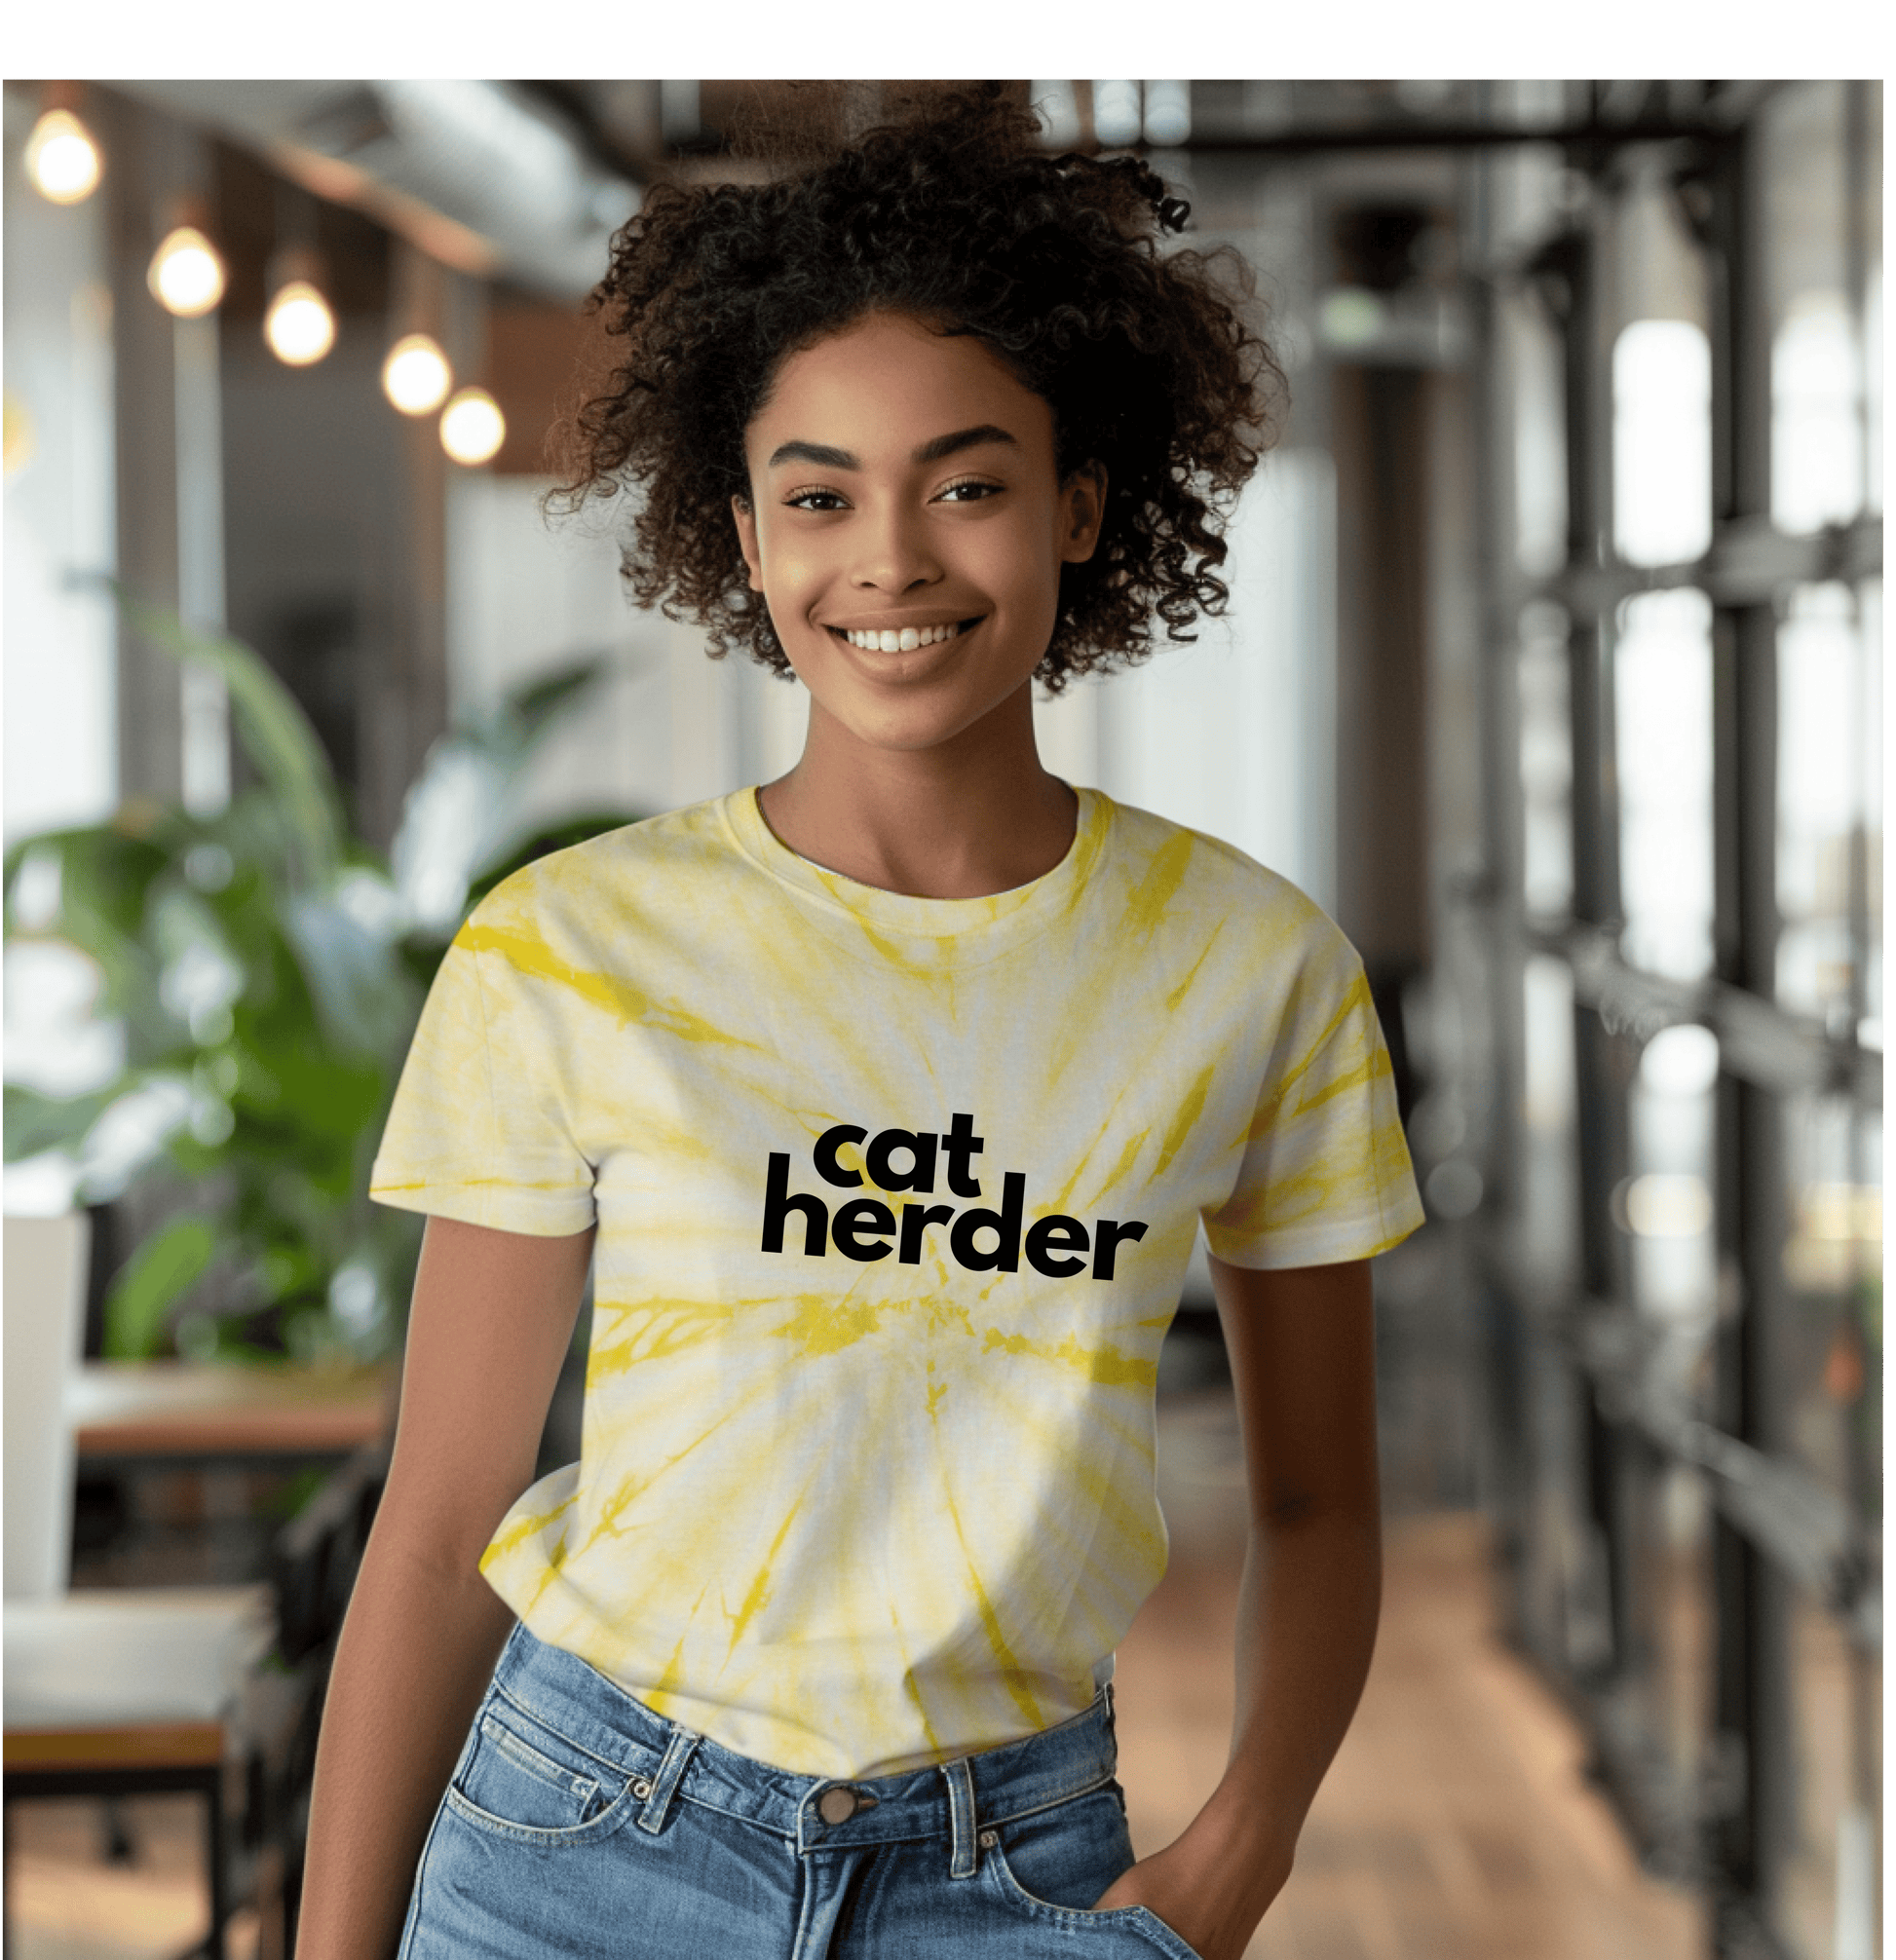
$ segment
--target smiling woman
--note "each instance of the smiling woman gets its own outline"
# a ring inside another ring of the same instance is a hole
[[[877,851],[853,799],[812,797],[823,779],[862,784],[865,751],[986,751],[1030,797],[1011,832],[1020,857],[1005,874],[1015,885],[1052,866],[1072,839],[1072,797],[1036,767],[1030,685],[1054,630],[1062,569],[1090,559],[1100,535],[1104,480],[1096,463],[1058,476],[1052,410],[977,338],[946,334],[906,315],[880,313],[789,358],[746,435],[751,488],[732,508],[751,589],[763,593],[777,643],[812,696],[804,762],[759,799],[773,829],[804,853],[861,882],[950,897],[975,894]]]
[[[777,185],[658,193],[620,237],[600,300],[626,359],[580,420],[572,499],[636,488],[628,584],[809,686],[806,748],[784,776],[546,856],[488,894],[457,936],[431,993],[374,1170],[374,1196],[429,1215],[391,1477],[335,1668],[312,1817],[303,1960],[390,1951],[408,1902],[403,1960],[613,1952],[1053,1957],[1079,1933],[1175,1960],[1235,1960],[1287,1872],[1299,1826],[1360,1689],[1375,1626],[1377,1514],[1367,1260],[1422,1222],[1375,1012],[1354,952],[1303,893],[1234,849],[1051,775],[1036,752],[1031,690],[1138,658],[1224,601],[1219,505],[1257,462],[1270,358],[1204,259],[1157,247],[1185,214],[1142,165],[1043,155],[1030,121],[993,94],[944,101]],[[1240,1725],[1226,1781],[1175,1845],[1135,1864],[1113,1768],[1112,1652],[1165,1564],[1153,1435],[1157,1354],[1201,1223],[1209,1238],[1251,1451],[1256,1567],[1271,1584],[1246,1607]],[[581,1460],[530,1484],[533,1442],[590,1260],[594,1299]]]
[[[826,166],[760,186],[660,187],[617,239],[613,267],[592,297],[609,355],[610,381],[583,404],[566,434],[564,507],[636,489],[640,506],[624,562],[626,582],[640,604],[664,603],[705,624],[713,657],[737,647],[782,672],[789,662],[767,609],[745,603],[748,578],[728,519],[731,502],[751,488],[747,432],[795,355],[876,314],[901,316],[976,344],[1050,411],[1056,476],[1098,464],[1109,514],[1096,557],[1077,560],[1060,582],[1054,626],[1036,674],[1054,693],[1072,676],[1140,660],[1161,633],[1186,640],[1196,617],[1223,605],[1221,511],[1253,471],[1282,407],[1282,370],[1248,320],[1249,271],[1233,253],[1169,246],[1187,210],[1138,160],[1047,156],[1033,118],[993,93],[984,97],[926,98]]]
[[[1039,664],[1053,631],[1061,566],[1090,558],[1099,533],[1102,481],[1098,466],[1081,466],[1063,484],[1056,471],[1052,411],[976,338],[946,335],[907,316],[881,313],[790,358],[746,435],[750,489],[732,504],[751,589],[764,593],[775,632],[823,720],[872,714],[884,738],[914,746],[940,742],[1018,691]]]

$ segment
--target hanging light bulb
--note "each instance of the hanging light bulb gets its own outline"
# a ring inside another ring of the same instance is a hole
[[[312,250],[292,248],[278,253],[270,267],[267,284],[271,293],[263,326],[264,337],[274,354],[288,366],[307,366],[322,359],[334,345],[337,330],[334,314],[322,289],[320,261]]]
[[[446,358],[436,341],[426,333],[414,332],[398,339],[386,358],[381,375],[384,391],[391,403],[404,415],[419,416],[431,413],[444,401],[452,386],[452,373]]]
[[[307,281],[290,281],[273,295],[264,323],[265,337],[274,354],[286,364],[303,367],[320,361],[332,349],[337,332],[333,313],[320,289]]]
[[[23,156],[28,172],[39,193],[57,205],[73,205],[84,201],[97,187],[101,172],[101,158],[95,142],[80,120],[67,108],[51,108],[41,116],[29,135]]]
[[[453,461],[472,468],[486,463],[498,452],[506,436],[505,418],[493,397],[486,390],[470,386],[459,391],[449,402],[440,420],[440,436],[444,450]]]
[[[153,294],[168,311],[181,318],[199,318],[212,311],[221,300],[227,283],[224,263],[208,237],[192,225],[179,225],[167,236],[154,254],[148,273],[148,284]]]

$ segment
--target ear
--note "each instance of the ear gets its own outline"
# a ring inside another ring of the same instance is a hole
[[[748,500],[740,496],[733,496],[732,508],[741,552],[748,571],[748,585],[751,590],[762,592],[761,558],[758,545],[756,513]]]
[[[1088,561],[1095,551],[1103,522],[1107,478],[1103,465],[1090,461],[1077,469],[1062,487],[1062,532],[1060,549],[1063,562]]]

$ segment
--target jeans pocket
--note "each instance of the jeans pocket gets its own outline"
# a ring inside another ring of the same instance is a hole
[[[629,1807],[630,1773],[593,1756],[503,1695],[495,1694],[483,1705],[446,1798],[451,1809],[475,1827],[534,1842],[549,1843],[588,1839],[619,1826]]]
[[[1084,1934],[1090,1932],[1136,1941],[1141,1950],[1157,1949],[1176,1960],[1200,1960],[1194,1948],[1144,1904],[1101,1910],[1056,1904],[1027,1890],[1009,1866],[1005,1850],[998,1841],[982,1850],[983,1864],[994,1884],[1015,1910],[1043,1923],[1058,1925],[1063,1931]]]

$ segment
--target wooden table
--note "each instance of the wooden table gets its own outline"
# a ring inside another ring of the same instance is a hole
[[[44,1602],[9,1602],[5,1618],[5,1799],[69,1795],[117,1796],[155,1790],[191,1791],[206,1802],[212,1923],[205,1953],[220,1955],[240,1862],[226,1812],[239,1784],[262,1789],[264,1835],[282,1830],[288,1744],[322,1679],[313,1664],[288,1670],[259,1665],[281,1636],[271,1584],[88,1588]],[[95,1362],[68,1378],[64,1404],[81,1473],[133,1479],[164,1474],[286,1473],[306,1464],[338,1463],[384,1441],[393,1428],[397,1376],[394,1367],[321,1369],[286,1364]]]
[[[396,1372],[392,1365],[370,1369],[325,1370],[288,1365],[168,1362],[87,1362],[68,1385],[65,1405],[82,1465],[110,1461],[224,1462],[345,1455],[387,1435],[393,1424]]]
[[[270,1727],[284,1718],[282,1678],[258,1669],[275,1639],[275,1616],[269,1586],[111,1590],[8,1602],[4,1627],[5,1800],[82,1795],[115,1796],[153,1791],[188,1791],[205,1800],[211,1915],[206,1954],[219,1954],[232,1898],[231,1838],[226,1816],[227,1769],[245,1764]]]

